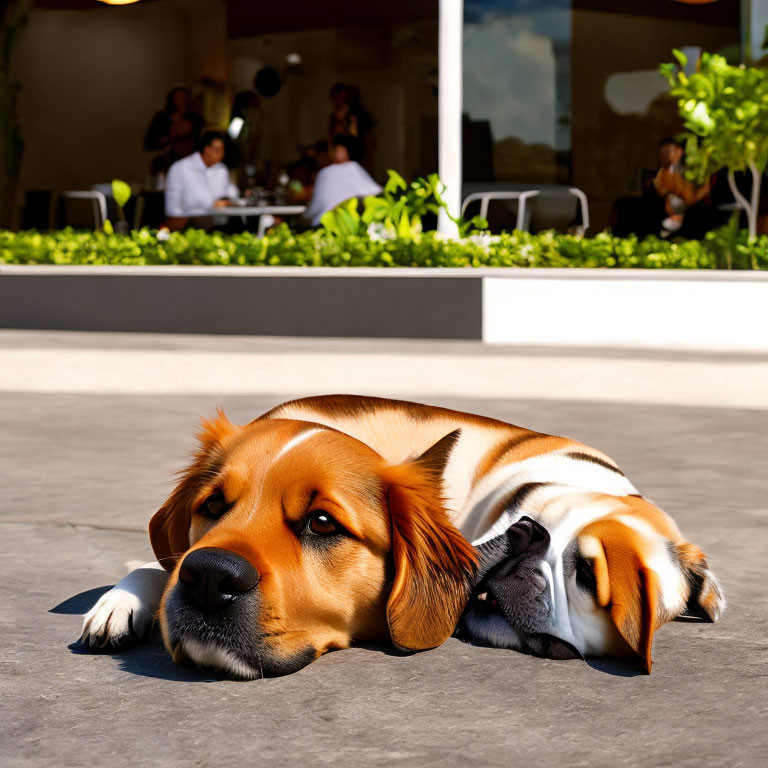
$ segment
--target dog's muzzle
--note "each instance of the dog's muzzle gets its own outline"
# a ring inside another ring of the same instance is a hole
[[[551,569],[546,558],[550,545],[550,537],[545,528],[531,518],[523,517],[499,536],[477,547],[480,560],[479,578],[472,592],[465,616],[464,628],[473,636],[472,626],[485,619],[489,620],[500,615],[511,628],[509,646],[540,656],[558,659],[581,658],[581,654],[570,643],[551,634],[553,624],[554,600]]]
[[[287,656],[280,655],[270,641],[274,633],[263,632],[260,628],[262,601],[259,587],[261,575],[250,562],[233,551],[210,547],[190,551],[179,565],[178,582],[168,594],[164,608],[167,631],[167,644],[175,661],[188,661],[205,670],[243,679],[289,674],[303,667],[315,658],[315,650],[309,646],[298,650]]]

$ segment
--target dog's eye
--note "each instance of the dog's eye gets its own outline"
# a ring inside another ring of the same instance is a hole
[[[199,509],[200,512],[210,519],[217,520],[228,510],[230,506],[227,502],[224,495],[221,491],[216,491],[203,502]]]
[[[341,528],[331,515],[323,511],[319,511],[312,514],[308,522],[307,526],[310,532],[318,536],[330,536],[341,532]]]
[[[594,596],[598,593],[593,561],[582,557],[578,557],[576,565],[576,580],[578,584]]]

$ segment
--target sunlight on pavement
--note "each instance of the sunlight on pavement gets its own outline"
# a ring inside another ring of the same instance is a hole
[[[574,356],[425,354],[312,352],[232,352],[169,350],[21,348],[0,350],[0,392],[140,394],[213,394],[220,395],[277,394],[286,397],[332,392],[349,392],[387,396],[407,395],[425,397],[448,395],[503,398],[525,398],[761,409],[768,409],[768,362],[665,360]]]

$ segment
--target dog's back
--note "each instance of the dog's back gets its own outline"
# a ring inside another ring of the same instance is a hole
[[[499,520],[509,501],[522,487],[543,484],[618,495],[635,494],[636,490],[609,457],[572,439],[540,433],[490,418],[439,407],[382,398],[347,395],[329,395],[290,401],[275,408],[260,418],[284,418],[304,420],[332,427],[363,442],[391,463],[400,463],[416,458],[448,434],[460,430],[443,471],[443,483],[447,506],[457,527],[471,540],[484,536]]]

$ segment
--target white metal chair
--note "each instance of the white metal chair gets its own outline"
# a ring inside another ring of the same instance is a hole
[[[480,200],[480,211],[479,215],[487,220],[488,208],[491,200],[518,200],[518,205],[516,227],[517,230],[522,231],[527,230],[529,225],[526,219],[526,204],[527,200],[540,194],[539,190],[529,190],[525,191],[491,191],[474,193],[467,196],[462,203],[461,215],[463,216],[468,206],[473,202]]]
[[[463,201],[461,213],[462,218],[468,206],[473,202],[480,201],[480,216],[487,219],[489,203],[493,200],[517,200],[518,204],[516,224],[516,230],[527,231],[530,227],[530,208],[526,202],[540,195],[550,195],[556,192],[561,194],[565,187],[545,186],[538,189],[503,190],[499,189],[476,192],[468,195]],[[582,224],[582,229],[585,233],[590,224],[589,217],[588,199],[583,191],[575,187],[568,187],[567,192],[577,198],[581,212]]]
[[[60,198],[91,200],[93,209],[94,221],[94,229],[102,229],[108,216],[107,211],[107,198],[101,191],[89,190],[87,191],[64,191],[60,193]]]

